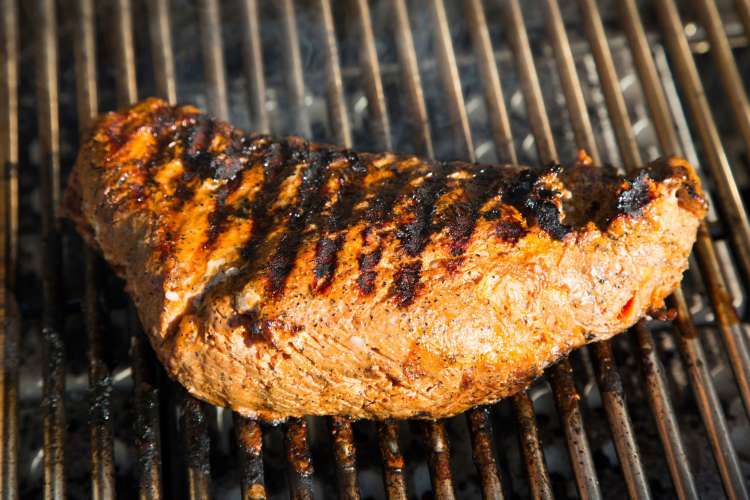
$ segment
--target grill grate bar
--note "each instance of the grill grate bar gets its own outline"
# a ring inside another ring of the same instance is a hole
[[[368,110],[372,123],[372,131],[375,138],[373,147],[386,150],[392,150],[391,129],[386,107],[385,96],[381,78],[380,67],[375,42],[371,17],[367,0],[355,0],[355,7],[359,32],[361,37],[360,61],[363,83],[368,103]]]
[[[221,38],[220,16],[219,7],[217,0],[201,0],[199,4],[200,20],[201,43],[207,88],[209,110],[213,115],[222,120],[229,120],[229,114],[223,46]]]
[[[640,355],[641,367],[644,376],[647,395],[652,413],[656,422],[672,479],[678,498],[683,499],[699,499],[693,476],[688,463],[684,446],[668,390],[665,372],[658,355],[658,350],[651,333],[642,322],[634,328]]]
[[[650,492],[633,432],[632,425],[625,402],[625,398],[621,378],[617,370],[610,342],[606,341],[595,344],[593,348],[597,380],[612,436],[627,486],[631,498],[650,498]]]
[[[729,41],[721,20],[717,5],[714,1],[701,0],[696,2],[700,22],[706,29],[713,57],[718,70],[720,80],[731,106],[735,121],[744,140],[745,146],[750,145],[750,104],[735,61]]]
[[[386,495],[389,500],[404,500],[407,498],[405,480],[403,472],[404,466],[404,459],[398,441],[398,422],[391,420],[387,420],[380,422],[376,422],[378,437],[378,443],[383,463],[383,470]]]
[[[681,28],[681,23],[677,9],[672,1],[658,2],[657,14],[664,31],[666,44],[676,67],[677,78],[681,85],[692,89],[684,94],[706,156],[707,165],[718,191],[718,204],[724,203],[724,209],[727,213],[728,226],[733,230],[729,232],[736,249],[735,255],[746,278],[750,277],[750,249],[740,239],[750,235],[747,216],[714,120],[704,94],[704,90]],[[719,273],[707,272],[708,268],[704,268],[703,273],[708,289],[717,291],[711,294],[733,371],[738,382],[746,413],[750,416],[750,356],[744,334],[732,308],[727,301],[715,299],[723,288]],[[703,244],[699,253],[708,256],[710,250]]]
[[[575,386],[572,368],[567,358],[553,366],[550,372],[551,381],[556,404],[564,429],[570,461],[581,498],[598,499],[602,498],[598,480],[583,422],[583,417],[579,403],[580,396]]]
[[[750,36],[750,0],[735,0],[735,7],[741,22],[744,28],[745,36]]]
[[[183,394],[182,409],[182,426],[183,444],[186,456],[188,492],[189,498],[194,499],[208,500],[210,496],[210,465],[209,461],[210,443],[208,432],[208,426],[204,404],[191,396],[186,391],[182,390]]]
[[[593,129],[583,94],[581,83],[577,73],[570,44],[557,0],[544,0],[547,11],[546,21],[551,45],[553,49],[568,112],[576,143],[579,147],[583,148],[592,159],[594,165],[601,165],[601,161],[594,137]]]
[[[265,486],[262,450],[263,438],[261,426],[256,420],[245,418],[235,413],[233,417],[235,430],[235,436],[238,447],[240,462],[242,500],[258,500],[267,498]]]
[[[159,418],[160,407],[158,390],[155,385],[154,379],[152,355],[142,333],[138,330],[136,321],[131,323],[135,331],[131,334],[131,356],[133,365],[134,393],[136,416],[134,427],[135,433],[135,445],[138,461],[139,494],[141,499],[156,500],[162,498],[161,443],[161,432]],[[135,316],[131,311],[131,319]]]
[[[2,113],[0,119],[0,165],[4,170],[7,197],[6,206],[7,211],[6,254],[4,262],[6,269],[5,279],[10,290],[15,289],[18,249],[18,159],[19,155],[18,118],[18,16],[16,0],[2,0],[0,7],[2,14],[0,34],[0,78],[0,109]]]
[[[443,500],[451,500],[455,498],[451,471],[450,466],[450,454],[449,443],[446,434],[444,424],[440,421],[427,421],[419,423],[424,435],[424,440],[428,447],[428,463],[430,470],[431,482],[435,498]]]
[[[3,19],[0,29],[0,170],[2,189],[2,223],[3,233],[1,266],[3,270],[2,287],[0,350],[3,362],[0,392],[1,404],[0,415],[0,490],[4,499],[16,498],[18,489],[18,376],[19,315],[14,296],[18,241],[18,175],[17,170],[19,141],[18,136],[18,50],[17,9],[15,0],[1,0],[0,10]]]
[[[515,0],[509,0],[505,6],[506,25],[508,29],[508,40],[514,57],[527,112],[529,124],[533,134],[539,159],[542,164],[546,164],[557,161],[558,155],[557,150],[552,138],[552,133],[546,111],[537,72],[535,67],[527,33],[519,3]]]
[[[156,88],[168,102],[172,103],[176,102],[176,84],[174,60],[171,32],[171,17],[169,7],[169,0],[150,0],[147,4],[149,8],[149,25],[152,53],[153,64],[156,82]]]
[[[500,162],[517,163],[517,156],[513,141],[509,117],[506,107],[497,66],[489,34],[488,26],[481,0],[470,0],[465,3],[472,42],[476,56],[484,93],[489,120],[492,131],[493,142]]]
[[[474,162],[476,158],[465,104],[454,50],[443,0],[432,0],[430,4],[435,33],[435,37],[438,67],[443,90],[447,95],[447,102],[457,144],[454,148],[453,154]]]
[[[290,498],[293,500],[309,500],[313,498],[312,485],[312,479],[314,472],[310,450],[308,444],[308,427],[306,419],[294,417],[289,419],[286,425],[285,440],[288,467],[288,477],[290,489]]]
[[[112,387],[109,370],[102,358],[102,338],[98,306],[99,286],[99,260],[91,249],[86,247],[84,256],[85,276],[85,294],[84,299],[85,323],[88,336],[89,404],[91,455],[91,475],[92,497],[96,499],[114,498],[115,492],[113,436],[112,424],[110,416]],[[95,15],[93,3],[89,0],[80,0],[76,3],[75,14],[76,19],[75,46],[76,85],[80,133],[87,131],[98,114],[98,95],[96,85],[96,66],[94,21]]]
[[[159,397],[152,366],[153,362],[136,313],[131,302],[128,311],[128,321],[130,325],[131,354],[134,382],[134,397],[136,406],[135,441],[138,460],[139,494],[141,498],[157,499],[162,497],[161,453],[161,434],[159,414]],[[137,101],[137,87],[134,46],[132,28],[132,12],[130,0],[117,0],[114,9],[115,64],[118,70],[117,87],[117,102],[121,107]]]
[[[243,43],[244,64],[246,81],[249,82],[249,87],[253,129],[260,133],[268,133],[270,129],[266,103],[264,67],[262,57],[262,51],[257,0],[244,0],[241,5],[243,9],[242,14],[245,21]]]
[[[66,425],[65,404],[65,350],[60,328],[62,324],[60,267],[61,255],[60,234],[55,212],[59,204],[60,148],[58,108],[56,21],[55,6],[53,0],[42,0],[37,3],[36,63],[38,90],[38,122],[41,141],[42,159],[40,166],[42,209],[43,297],[44,308],[42,325],[43,347],[43,397],[42,402],[43,438],[44,498],[65,498],[65,429]]]
[[[390,0],[390,6],[394,16],[394,33],[399,67],[403,80],[403,86],[407,94],[405,99],[408,114],[414,127],[414,146],[419,153],[429,158],[434,157],[434,150],[429,123],[416,54],[407,8],[404,0]]]
[[[520,448],[524,459],[529,480],[529,485],[532,498],[545,500],[554,498],[552,491],[551,483],[542,448],[535,417],[533,403],[525,390],[512,397],[519,431]]]
[[[339,497],[343,499],[359,499],[360,497],[357,475],[356,454],[356,449],[353,436],[352,424],[351,420],[345,417],[331,417],[329,420],[331,430],[338,483]]]
[[[306,137],[310,137],[312,129],[305,102],[306,94],[300,50],[296,17],[293,0],[281,0],[279,3],[283,18],[283,35],[285,42],[285,73],[288,78],[289,105],[290,109],[287,115],[295,117],[289,126],[292,132]]]
[[[725,490],[728,496],[733,499],[748,498],[748,493],[736,453],[733,444],[709,370],[699,335],[693,324],[682,319],[689,317],[686,301],[680,289],[672,297],[670,305],[676,308],[678,312],[676,323],[679,332],[676,336],[680,350],[686,364],[700,412],[707,430]]]
[[[344,95],[339,58],[339,54],[330,0],[318,0],[319,15],[321,19],[324,35],[324,62],[327,79],[327,89],[328,121],[334,140],[339,144],[348,148],[352,147],[352,136],[348,116],[344,102]]]
[[[467,415],[472,443],[472,455],[480,474],[482,493],[484,499],[500,499],[504,498],[493,444],[494,436],[491,420],[491,412],[488,406],[470,410]]]

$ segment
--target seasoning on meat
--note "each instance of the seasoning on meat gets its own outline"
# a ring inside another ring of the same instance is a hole
[[[198,397],[249,416],[272,419],[313,414],[374,418],[445,417],[513,394],[574,348],[621,333],[649,311],[661,309],[665,297],[678,285],[705,209],[698,178],[689,163],[677,158],[660,159],[628,179],[585,162],[536,170],[527,167],[431,161],[388,153],[358,153],[293,137],[279,140],[246,133],[188,106],[175,106],[150,98],[128,109],[102,116],[83,145],[66,193],[66,211],[88,243],[99,250],[125,282],[153,347],[170,374]]]

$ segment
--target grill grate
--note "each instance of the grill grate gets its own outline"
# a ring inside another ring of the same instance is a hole
[[[365,141],[370,149],[389,149],[403,141],[401,129],[408,129],[410,148],[427,157],[450,155],[475,161],[486,137],[499,161],[512,163],[534,157],[541,163],[557,162],[566,141],[587,150],[596,163],[612,156],[591,118],[574,51],[583,41],[569,35],[557,0],[538,0],[545,14],[526,32],[531,11],[522,11],[519,0],[502,0],[492,7],[478,0],[446,4],[441,0],[348,1],[345,8],[328,0],[295,3],[290,0],[260,5],[254,0],[197,2],[200,54],[207,110],[223,119],[231,118],[237,88],[234,70],[243,73],[252,130],[318,136],[348,147]],[[96,71],[106,59],[114,69],[114,102],[121,106],[137,101],[142,39],[150,45],[153,81],[144,86],[173,103],[177,101],[179,84],[173,44],[175,6],[168,1],[71,0],[58,10],[55,0],[37,0],[28,6],[13,0],[0,0],[0,146],[3,279],[0,390],[0,483],[4,499],[36,491],[18,439],[38,431],[19,428],[21,320],[39,324],[42,353],[42,460],[44,498],[66,498],[71,466],[67,432],[73,405],[88,404],[90,496],[102,500],[131,492],[117,477],[118,452],[115,419],[116,376],[110,365],[109,312],[99,302],[117,300],[99,258],[86,249],[83,302],[89,403],[72,400],[66,394],[66,367],[77,338],[64,335],[70,311],[64,280],[74,262],[65,258],[69,237],[57,217],[64,152],[63,130],[72,127],[60,110],[71,105],[58,63],[69,57],[64,37],[72,36],[77,126],[84,132],[108,97],[107,76]],[[747,213],[701,79],[692,50],[706,43],[746,156],[750,137],[750,109],[732,45],[716,4],[708,0],[694,0],[706,40],[689,39],[674,0],[655,2],[657,29],[646,32],[636,0],[617,1],[617,22],[626,36],[619,43],[630,54],[658,152],[691,155],[693,141],[676,115],[668,56],[699,144],[718,211],[700,229],[694,256],[719,335],[747,418],[750,413],[750,361],[745,328],[735,308],[728,278],[735,265],[744,283],[750,278],[750,226]],[[140,498],[209,497],[219,493],[212,481],[224,474],[214,466],[214,455],[227,447],[227,421],[233,422],[238,474],[235,480],[243,499],[265,498],[277,490],[278,478],[265,469],[275,448],[266,446],[278,433],[256,421],[204,405],[165,379],[129,308],[128,315],[134,422],[131,449]],[[617,366],[615,341],[581,349],[573,363],[566,360],[549,369],[549,378],[566,445],[573,486],[582,498],[602,498],[598,465],[583,391],[572,366],[593,368],[612,443],[628,497],[649,499],[655,493],[626,400],[625,369]],[[503,449],[498,455],[500,408],[476,408],[465,417],[480,493],[487,499],[527,492],[537,499],[560,494],[543,440],[545,423],[535,412],[534,391],[526,390],[511,399],[528,486],[515,485]],[[747,478],[715,381],[694,316],[693,296],[680,289],[669,300],[677,315],[670,338],[681,357],[726,496],[748,499]],[[291,498],[311,498],[321,493],[314,478],[334,474],[319,465],[314,444],[323,432],[330,447],[339,497],[350,499],[374,495],[364,489],[358,426],[345,418],[329,418],[323,427],[318,419],[292,419],[283,426],[283,449]],[[39,173],[41,228],[41,314],[21,303],[22,318],[14,302],[22,287],[17,281],[22,214],[19,184],[30,171],[20,169],[19,96],[24,97],[22,59],[27,49],[35,62],[36,116]],[[689,445],[681,429],[671,378],[653,329],[669,327],[640,321],[631,334],[646,396],[675,493],[680,498],[699,498],[696,464],[689,464]],[[640,165],[643,147],[636,133],[613,53],[614,37],[607,35],[596,0],[580,0],[564,12],[575,11],[585,42],[616,152],[628,171]],[[420,437],[435,499],[456,497],[455,458],[449,446],[450,422],[418,422],[406,434]],[[413,479],[402,424],[382,421],[374,426],[383,475],[382,491],[391,499],[410,498]],[[303,57],[310,23],[319,31],[327,132],[322,132],[310,98],[309,63]],[[546,75],[540,80],[541,59],[556,69],[570,134],[559,134],[547,114]],[[468,47],[468,59],[477,66],[486,124],[480,133],[462,82],[466,56],[455,47]],[[227,33],[221,14],[228,7],[239,13],[241,68],[225,57]],[[353,71],[360,78],[355,84],[366,100],[367,140],[362,142],[356,114],[347,111]],[[350,47],[337,22],[341,13],[351,15],[359,51],[358,68],[341,67]],[[504,66],[514,63],[521,105],[506,106]],[[281,37],[281,64],[267,64],[266,29]],[[457,44],[451,15],[464,8],[468,35]],[[737,14],[746,34],[750,34],[750,0],[736,0]],[[491,34],[495,23],[503,29],[509,51],[496,53]],[[395,62],[379,62],[384,36],[393,39]],[[394,109],[387,72],[398,75],[398,110]],[[389,13],[387,29],[376,24],[370,5]],[[518,129],[529,129],[529,148],[518,149]],[[281,77],[287,103],[276,98],[275,87]],[[270,103],[287,109],[282,126]],[[33,19],[33,38],[17,30]],[[104,23],[111,41],[97,45]],[[144,29],[133,19],[143,11],[148,19]],[[436,92],[444,109],[432,110]],[[728,259],[724,239],[731,243],[733,261]],[[434,61],[422,61],[427,50],[434,52]],[[521,127],[514,121],[518,112],[525,118]],[[422,79],[429,62],[432,77]]]

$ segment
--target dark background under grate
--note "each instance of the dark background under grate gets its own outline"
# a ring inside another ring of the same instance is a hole
[[[750,234],[742,199],[748,196],[750,113],[744,91],[750,77],[750,1],[637,2],[469,0],[299,1],[185,0],[0,0],[0,163],[5,168],[2,187],[3,334],[0,425],[2,498],[112,498],[215,498],[313,497],[380,498],[571,497],[744,498],[750,473],[750,397],[745,326]],[[142,338],[122,286],[55,215],[60,186],[74,160],[80,135],[95,114],[152,95],[193,103],[248,130],[295,134],[365,150],[383,149],[486,162],[571,162],[580,146],[606,162],[626,168],[666,153],[681,153],[701,169],[712,196],[712,212],[680,292],[670,304],[678,313],[677,325],[654,321],[612,341],[577,352],[520,396],[438,423],[402,422],[378,423],[316,418],[275,426],[249,421],[191,399],[165,376]]]

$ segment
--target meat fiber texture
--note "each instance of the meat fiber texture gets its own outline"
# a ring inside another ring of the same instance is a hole
[[[592,165],[583,153],[575,165],[540,168],[433,161],[390,153],[356,153],[339,147],[309,143],[298,136],[279,139],[245,133],[190,106],[175,106],[150,98],[132,107],[103,115],[83,144],[66,193],[65,210],[87,242],[100,252],[125,283],[153,348],[169,373],[196,397],[252,417],[274,420],[303,415],[344,415],[356,418],[440,418],[512,395],[573,349],[624,331],[648,312],[663,307],[663,299],[678,286],[706,207],[694,169],[681,158],[663,158],[626,177]]]

